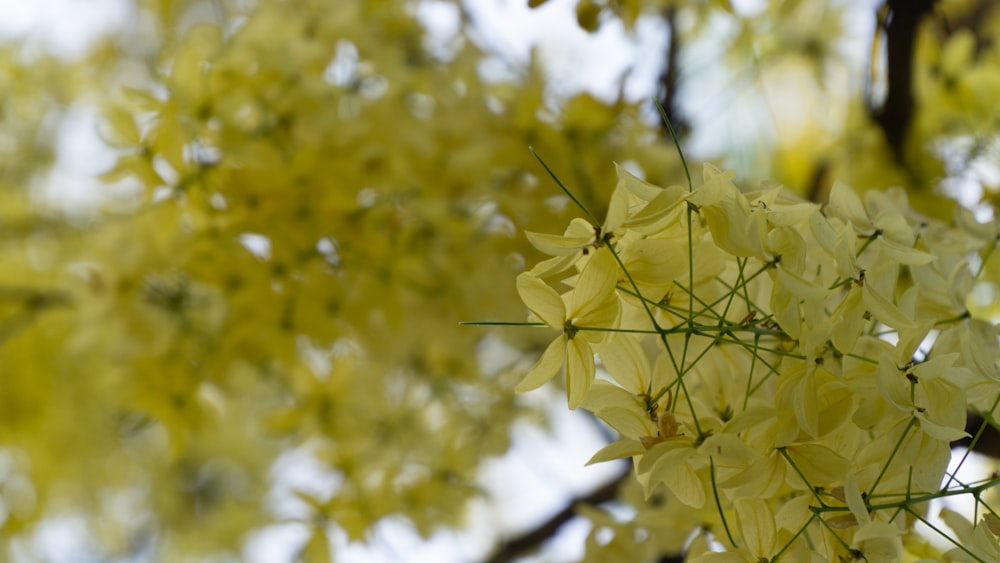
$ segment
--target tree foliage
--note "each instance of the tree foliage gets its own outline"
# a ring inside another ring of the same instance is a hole
[[[549,96],[544,65],[533,61],[502,79],[481,70],[486,53],[472,41],[467,5],[450,2],[462,19],[458,33],[442,46],[417,17],[423,3],[394,0],[136,0],[130,23],[71,61],[11,42],[0,50],[0,212],[2,276],[0,280],[0,549],[30,558],[30,537],[54,516],[83,515],[95,557],[146,556],[156,560],[238,555],[251,531],[293,517],[311,531],[300,552],[304,560],[328,561],[332,529],[362,541],[379,520],[404,517],[422,534],[461,524],[481,460],[506,451],[512,422],[539,415],[513,393],[546,383],[567,361],[569,404],[588,408],[625,435],[598,458],[622,457],[649,450],[681,463],[638,462],[646,493],[665,483],[648,501],[630,480],[617,493],[638,515],[627,523],[585,508],[594,523],[619,530],[611,543],[589,540],[588,559],[657,558],[678,553],[688,536],[676,519],[718,528],[723,515],[755,557],[773,557],[783,524],[777,500],[735,495],[713,475],[732,477],[754,462],[787,474],[767,481],[769,493],[811,490],[820,505],[870,527],[873,542],[887,535],[879,510],[868,523],[851,486],[870,493],[931,490],[966,398],[992,422],[988,391],[968,385],[989,385],[990,352],[954,348],[971,339],[939,337],[944,372],[970,375],[958,383],[913,364],[903,374],[944,387],[906,398],[889,372],[907,364],[928,323],[951,319],[984,340],[993,303],[965,302],[955,289],[995,290],[994,228],[961,211],[954,226],[949,185],[982,179],[987,203],[996,197],[988,165],[996,160],[999,13],[989,2],[938,1],[901,28],[907,9],[892,2],[867,16],[878,21],[869,91],[841,87],[867,75],[838,46],[850,28],[842,3],[773,0],[748,13],[727,2],[578,2],[578,24],[591,31],[618,19],[631,30],[641,17],[661,21],[670,35],[659,96],[690,142],[728,135],[691,106],[712,67],[732,73],[715,104],[759,111],[775,87],[795,87],[796,111],[769,113],[775,130],[756,141],[717,142],[715,158],[819,201],[839,197],[826,214],[769,188],[747,197],[711,165],[700,189],[680,188],[686,167],[644,102]],[[86,208],[71,208],[48,194],[64,116],[83,108],[100,112],[99,135],[115,157]],[[732,341],[738,352],[707,355],[697,370],[741,369],[762,387],[753,394],[720,380],[701,407],[653,354],[656,340]],[[275,462],[293,451],[307,452],[335,485],[297,490],[295,511],[274,503]],[[847,474],[858,455],[854,427],[867,429],[904,450],[881,476]],[[461,327],[460,320],[520,318],[520,299],[557,332]],[[717,460],[700,450],[742,434],[755,435],[766,455]],[[530,145],[592,214],[588,223],[569,196],[556,192]],[[566,301],[543,280],[580,267]],[[871,381],[853,373],[886,379],[883,401],[858,406]],[[862,189],[901,186],[908,191],[855,199],[835,178]],[[688,304],[681,331],[662,333],[684,316],[677,310],[645,311],[668,297]],[[519,350],[488,366],[479,353],[501,340]],[[626,325],[654,331],[643,338],[577,329]],[[901,334],[895,349],[870,337],[880,321]],[[857,345],[875,364],[841,367]],[[979,538],[983,533],[948,515],[955,534]],[[796,481],[789,469],[809,459],[817,472]],[[591,381],[601,363],[619,384]],[[709,303],[722,298],[736,305],[713,317]],[[891,42],[908,34],[913,48],[898,55]],[[522,273],[547,253],[558,255],[533,274]],[[907,463],[918,469],[913,487],[901,482]],[[896,117],[898,92],[910,94],[908,109]],[[753,419],[750,399],[774,411]],[[817,488],[845,490],[837,505]],[[912,74],[901,84],[894,70],[912,63]],[[914,462],[926,444],[933,462]],[[727,329],[701,334],[709,321]]]

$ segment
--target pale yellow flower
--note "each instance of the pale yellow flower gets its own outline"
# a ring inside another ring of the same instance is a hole
[[[516,392],[525,392],[539,387],[554,377],[560,367],[565,366],[569,407],[575,409],[582,402],[590,388],[595,373],[594,352],[592,345],[603,342],[607,333],[579,329],[594,328],[613,328],[619,313],[619,302],[614,290],[618,275],[617,265],[608,250],[600,250],[592,254],[577,279],[575,288],[563,297],[533,274],[525,272],[517,277],[517,289],[526,306],[543,322],[562,333],[548,347],[532,369],[516,388]]]

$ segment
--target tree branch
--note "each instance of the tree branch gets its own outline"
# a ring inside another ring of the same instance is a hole
[[[563,525],[576,516],[576,504],[600,505],[615,499],[621,485],[632,476],[631,463],[621,473],[605,484],[585,495],[571,499],[564,508],[536,527],[500,544],[492,556],[488,559],[488,563],[507,563],[526,553],[537,549],[545,542],[556,535]]]
[[[663,9],[663,17],[669,31],[669,41],[666,59],[659,80],[658,100],[666,112],[671,124],[678,135],[682,135],[687,129],[687,124],[680,113],[677,98],[677,89],[679,77],[678,66],[678,59],[681,43],[676,22],[676,13],[673,7],[669,6]],[[661,123],[661,127],[667,132],[666,124]]]
[[[1000,430],[989,423],[979,441],[971,450],[977,453],[991,457],[994,459],[1000,459]],[[982,416],[976,413],[970,412],[967,415],[967,421],[965,430],[970,436],[951,442],[951,448],[960,447],[967,448],[971,442],[971,436],[975,436],[984,420]]]
[[[878,109],[873,108],[873,116],[884,132],[887,141],[897,162],[902,164],[903,160],[905,139],[915,107],[912,85],[912,71],[915,39],[918,27],[923,17],[932,11],[937,0],[886,0],[889,11],[886,27],[887,51],[887,95],[882,107]]]

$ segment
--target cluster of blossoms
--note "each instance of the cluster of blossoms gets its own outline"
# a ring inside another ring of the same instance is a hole
[[[689,562],[851,561],[886,562],[903,560],[1000,561],[1000,522],[981,494],[998,481],[963,483],[953,477],[944,482],[953,441],[964,437],[968,409],[995,421],[1000,408],[998,327],[970,315],[966,301],[976,282],[977,266],[993,252],[998,236],[996,223],[981,224],[963,208],[948,225],[913,212],[902,191],[868,192],[863,199],[845,184],[834,185],[826,208],[803,201],[776,186],[745,194],[732,183],[732,175],[706,164],[700,187],[656,187],[619,168],[619,179],[603,224],[580,205],[590,220],[574,219],[562,235],[527,233],[532,245],[552,257],[517,277],[518,292],[532,314],[529,322],[560,332],[517,389],[529,392],[564,370],[570,408],[585,407],[620,433],[622,438],[596,453],[591,462],[630,457],[646,495],[664,495],[694,516],[684,523],[693,531],[704,526],[706,510],[721,524],[713,532],[725,550],[687,549]],[[977,523],[947,511],[951,549],[936,555],[912,528],[926,519],[929,499],[967,493],[977,500]]]

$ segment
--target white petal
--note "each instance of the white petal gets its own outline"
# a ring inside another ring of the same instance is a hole
[[[576,409],[585,399],[593,381],[595,372],[594,354],[589,344],[585,339],[577,337],[570,339],[567,343],[567,358],[566,372],[569,409]]]
[[[882,253],[892,260],[900,264],[911,265],[926,265],[938,259],[933,255],[923,251],[897,243],[885,237],[881,237],[875,242]]]
[[[547,348],[539,360],[527,375],[515,388],[516,392],[521,393],[533,390],[541,386],[553,378],[562,366],[566,359],[566,339],[564,335],[559,335]]]
[[[581,250],[594,242],[594,236],[584,237],[567,237],[560,235],[541,233],[525,232],[526,237],[533,246],[543,253],[553,256],[561,256],[574,255],[580,252]]]
[[[871,283],[865,283],[863,287],[862,295],[866,307],[874,316],[879,321],[895,329],[914,328],[917,326],[914,321],[903,314],[901,310],[897,307],[888,299],[874,291]]]
[[[618,274],[618,266],[609,249],[603,248],[593,253],[581,272],[575,288],[570,296],[569,318],[577,317],[589,310],[601,306],[603,301],[611,294],[617,284]]]
[[[601,449],[590,458],[586,463],[587,466],[597,463],[639,455],[645,452],[645,449],[639,441],[627,438],[618,440]]]
[[[861,200],[853,189],[845,184],[838,181],[832,187],[829,200],[829,210],[837,217],[844,221],[852,224],[859,233],[869,235],[875,231]]]
[[[759,558],[769,558],[773,553],[776,533],[773,514],[763,499],[752,497],[743,497],[735,500],[734,505],[738,525],[746,548],[755,556]]]
[[[624,389],[637,394],[646,392],[650,381],[650,369],[649,360],[635,336],[627,334],[616,334],[602,350],[600,350],[599,355],[606,370]]]
[[[516,284],[517,290],[522,300],[530,310],[549,326],[558,330],[563,330],[566,317],[566,309],[562,299],[556,291],[532,274],[526,272],[521,274],[517,277]]]

